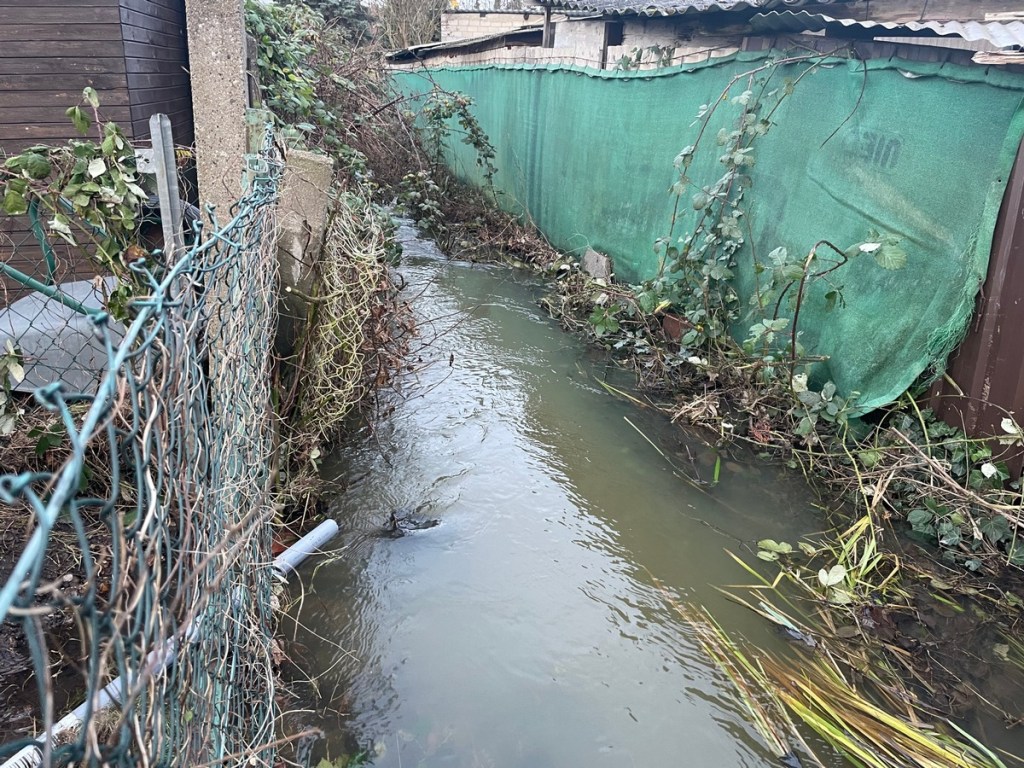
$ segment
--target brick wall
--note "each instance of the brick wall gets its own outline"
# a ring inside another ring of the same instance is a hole
[[[543,24],[544,18],[543,13],[533,12],[500,13],[496,12],[469,12],[449,11],[442,14],[441,31],[441,40],[445,42],[497,34],[519,28],[523,26]]]

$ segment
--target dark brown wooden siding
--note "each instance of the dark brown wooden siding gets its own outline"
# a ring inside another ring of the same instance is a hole
[[[0,150],[9,155],[34,143],[67,140],[77,135],[64,113],[69,106],[80,103],[83,88],[92,85],[99,93],[104,116],[113,120],[130,119],[127,73],[121,36],[118,0],[0,0]]]
[[[1024,144],[1022,144],[1011,173],[993,239],[993,247],[987,276],[968,335],[949,363],[949,379],[938,384],[932,391],[932,405],[943,420],[963,428],[968,435],[982,437],[1002,434],[1000,423],[1010,412],[1018,423],[1024,424],[1024,355],[1022,351],[1024,324]],[[1012,472],[1019,473],[1024,462],[1021,449],[1014,449],[1009,457]],[[993,445],[995,450],[1007,453],[1005,446]]]
[[[155,111],[171,116],[178,144],[192,144],[194,135],[183,0],[0,0],[0,158],[37,143],[56,144],[78,137],[64,110],[81,102],[83,88],[90,85],[99,92],[102,119],[116,121],[133,141],[149,139],[148,120]],[[0,216],[0,260],[39,279],[46,273],[41,252],[24,219]],[[97,269],[88,259],[73,256],[65,246],[54,242],[59,259],[58,280],[90,279]],[[24,294],[25,289],[9,280],[0,279],[0,309]]]
[[[81,102],[83,88],[91,85],[100,95],[102,118],[121,123],[131,135],[131,114],[125,56],[121,36],[119,0],[0,0],[0,155],[14,154],[36,143],[54,144],[78,137],[64,110]],[[24,218],[0,217],[0,260],[39,279],[46,274],[41,251]],[[59,265],[57,280],[89,279],[98,271],[87,259],[75,258],[64,245],[54,243]],[[0,284],[0,308],[26,293],[18,284],[5,279]]]
[[[136,139],[149,138],[148,122],[151,115],[158,112],[167,114],[173,124],[176,144],[191,145],[194,139],[184,0],[119,0],[120,17],[133,133]]]

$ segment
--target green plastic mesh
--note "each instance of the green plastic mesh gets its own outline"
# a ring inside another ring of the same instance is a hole
[[[842,394],[859,393],[858,406],[865,411],[894,400],[925,372],[939,370],[964,333],[986,272],[995,219],[1022,130],[1023,76],[986,68],[916,63],[892,59],[863,62],[836,59],[802,79],[774,117],[776,126],[754,145],[753,187],[744,196],[749,241],[740,253],[735,281],[745,305],[754,290],[754,264],[780,245],[800,255],[824,238],[844,248],[870,240],[871,232],[898,238],[909,259],[903,269],[887,272],[870,257],[857,257],[825,280],[814,282],[801,311],[799,330],[807,354],[828,356],[814,376],[834,381]],[[579,254],[588,246],[613,256],[617,279],[633,282],[653,277],[659,267],[653,244],[669,233],[675,156],[695,139],[697,110],[718,98],[730,80],[781,53],[748,53],[670,71],[604,72],[547,65],[441,67],[393,73],[399,88],[410,93],[423,93],[432,83],[473,97],[475,113],[497,149],[495,184],[505,207],[530,216],[556,247]],[[690,172],[697,187],[714,182],[722,173],[715,141],[702,143]],[[481,184],[473,148],[453,140],[447,154],[457,175]],[[716,114],[711,136],[736,119],[736,111],[725,106]],[[692,226],[695,214],[686,199],[676,235]],[[846,307],[828,308],[825,294],[839,285]],[[779,80],[796,77],[806,66],[794,65],[772,75]],[[733,330],[742,339],[752,319],[743,316]]]

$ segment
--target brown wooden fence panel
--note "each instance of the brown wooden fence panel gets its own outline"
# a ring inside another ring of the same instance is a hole
[[[99,92],[102,118],[121,122],[129,136],[133,136],[125,56],[120,31],[119,0],[0,0],[0,133],[0,156],[14,154],[33,144],[59,144],[78,136],[64,110],[81,102],[83,89],[90,85]],[[46,268],[40,248],[24,217],[0,221],[0,260],[36,278],[46,279]],[[96,265],[84,254],[72,252],[60,242],[53,242],[58,261],[57,280],[91,279],[98,270]],[[15,281],[0,279],[0,309],[29,292]]]
[[[1024,355],[1021,350],[1024,339],[1024,144],[1022,144],[1011,173],[994,235],[989,270],[968,335],[950,361],[948,374],[951,381],[944,381],[933,388],[932,405],[938,415],[947,422],[964,428],[968,435],[981,437],[1001,434],[1000,423],[1010,411],[1019,422],[1024,422]],[[1022,462],[1019,453],[1012,458],[1011,465],[1015,472],[1020,472]]]

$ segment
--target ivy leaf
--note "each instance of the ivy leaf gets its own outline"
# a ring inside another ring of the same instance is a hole
[[[25,197],[12,190],[8,189],[4,195],[3,204],[3,209],[5,213],[13,216],[25,214],[28,210],[28,203]]]
[[[750,103],[753,96],[753,91],[749,90],[745,90],[740,95],[735,97],[731,100],[733,104],[744,106],[748,106]]]
[[[990,543],[995,544],[1012,537],[1011,531],[1009,523],[1005,517],[1001,515],[996,515],[981,523],[980,528],[981,532]]]
[[[695,150],[695,146],[689,145],[682,150],[676,157],[674,163],[676,168],[688,168],[692,161]]]
[[[91,124],[91,121],[87,114],[77,105],[68,109],[65,114],[70,118],[76,130],[83,135],[87,134]]]
[[[881,247],[874,251],[875,260],[881,268],[892,271],[901,269],[907,264],[907,254],[897,241],[884,242]]]

